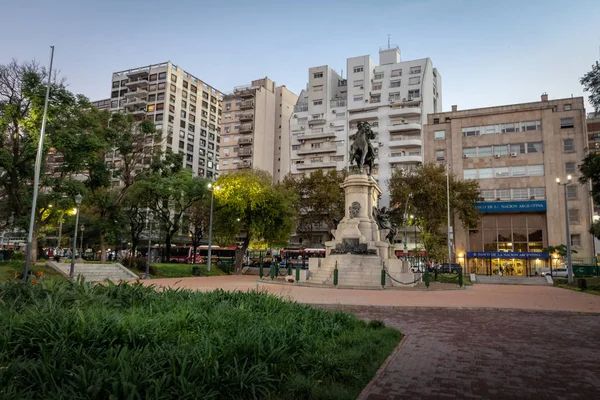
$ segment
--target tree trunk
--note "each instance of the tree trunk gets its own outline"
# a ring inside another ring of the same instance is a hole
[[[197,243],[195,242],[194,241],[192,248],[193,249],[192,256],[192,264],[195,264],[196,256],[197,247]]]
[[[240,274],[242,269],[243,258],[249,246],[250,240],[249,236],[247,235],[244,239],[244,240],[241,247],[236,248],[236,255],[235,270],[236,274]]]
[[[133,254],[135,256],[139,243],[139,241],[138,237],[134,236],[132,238],[132,249],[131,254]]]
[[[101,263],[105,263],[106,261],[106,252],[107,246],[105,234],[102,232],[99,233],[100,246],[101,250],[100,259]]]
[[[40,229],[38,224],[37,221],[34,225],[34,229],[32,233],[31,253],[30,254],[30,264],[33,266],[37,262],[38,242],[39,229]]]
[[[165,258],[164,262],[170,263],[171,259],[170,260],[171,248],[171,244],[172,234],[168,233],[167,232],[165,239],[165,248],[166,260]]]

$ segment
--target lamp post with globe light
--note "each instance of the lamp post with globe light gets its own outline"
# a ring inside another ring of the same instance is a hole
[[[75,195],[76,213],[76,219],[75,223],[74,236],[72,244],[72,248],[71,261],[69,277],[72,278],[74,277],[75,251],[76,251],[77,232],[79,223],[79,215],[80,207],[83,197],[81,194]]]
[[[556,182],[564,188],[565,219],[566,229],[566,235],[567,267],[567,271],[568,283],[573,283],[573,276],[571,256],[571,241],[569,223],[568,202],[567,187],[571,184],[572,176],[568,175],[565,183],[561,183],[561,179],[556,177]]]

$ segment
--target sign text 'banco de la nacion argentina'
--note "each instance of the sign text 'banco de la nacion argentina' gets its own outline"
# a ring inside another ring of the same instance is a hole
[[[533,212],[546,211],[547,207],[546,200],[533,200],[529,201],[514,201],[482,202],[476,202],[475,204],[479,212],[484,213],[516,212]]]

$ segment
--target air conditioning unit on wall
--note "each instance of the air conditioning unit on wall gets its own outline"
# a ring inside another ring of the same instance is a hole
[[[500,158],[500,156],[501,155],[497,154],[493,156],[496,158]]]
[[[466,154],[463,154],[463,159],[467,159],[470,157]]]
[[[511,155],[509,156],[513,157],[517,157],[518,154],[514,152],[513,152],[509,154]]]

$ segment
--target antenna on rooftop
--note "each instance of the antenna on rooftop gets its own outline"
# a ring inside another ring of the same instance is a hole
[[[386,35],[388,36],[388,51],[390,48],[390,40],[391,34]]]

